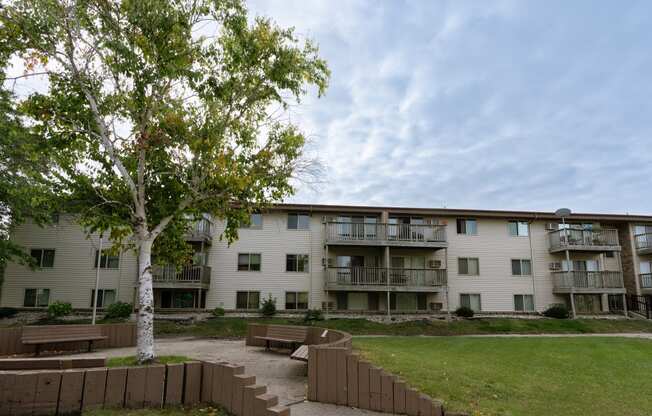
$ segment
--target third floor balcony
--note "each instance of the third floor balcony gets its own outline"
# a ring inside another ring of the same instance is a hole
[[[647,233],[635,234],[635,244],[638,254],[652,254],[652,232],[645,232]]]
[[[194,223],[191,228],[186,234],[186,240],[194,242],[202,242],[210,244],[212,241],[212,225],[210,221],[206,218],[202,218]]]
[[[567,250],[580,251],[596,251],[600,252],[613,251],[618,251],[621,249],[618,238],[618,231],[615,229],[580,229],[568,228],[549,232],[549,249],[551,253],[559,252]]]
[[[399,246],[404,247],[442,248],[447,246],[446,225],[419,224],[373,223],[339,222],[325,222],[326,243],[333,245]]]

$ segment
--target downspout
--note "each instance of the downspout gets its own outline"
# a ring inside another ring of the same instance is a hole
[[[531,259],[532,288],[532,292],[533,302],[534,311],[537,312],[536,293],[536,282],[535,261],[534,252],[532,242],[532,225],[538,218],[538,214],[535,214],[534,219],[530,220],[528,224],[528,232],[529,244]]]

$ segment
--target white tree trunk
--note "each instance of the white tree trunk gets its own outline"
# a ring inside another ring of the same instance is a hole
[[[139,262],[139,287],[138,294],[139,299],[137,323],[137,359],[141,363],[150,361],[154,359],[154,312],[151,261],[152,241],[148,240],[140,241],[138,256]]]

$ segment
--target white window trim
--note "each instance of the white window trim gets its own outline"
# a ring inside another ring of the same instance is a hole
[[[42,269],[51,269],[55,267],[56,257],[56,249],[54,248],[30,247],[30,257],[31,255],[31,251],[35,250],[39,250],[41,251],[40,264],[37,266]],[[54,255],[53,262],[52,266],[43,266],[44,251],[46,251],[46,250],[50,251],[50,250],[54,252]]]
[[[238,252],[236,255],[236,271],[239,272],[261,272],[262,270],[262,253],[254,252]],[[240,255],[246,255],[244,254],[248,255],[248,269],[246,270],[240,270],[239,267],[239,259]],[[260,259],[260,261],[259,266],[260,264],[259,270],[252,270],[251,267],[251,255],[258,255]]]
[[[508,220],[507,224],[508,226],[508,236],[518,238],[528,238],[530,233],[531,233],[531,227],[529,222],[528,221],[520,220]],[[527,235],[522,235],[518,233],[519,227],[519,223],[525,223],[527,226]],[[517,234],[515,235],[510,233],[509,228],[510,223],[516,223],[517,230]]]
[[[536,310],[536,305],[534,305],[534,296],[531,294],[514,293],[512,297],[513,302],[514,306],[514,311],[517,312],[522,312],[526,313],[531,312],[535,312]],[[516,309],[516,296],[520,296],[525,297],[523,296],[528,296],[532,297],[532,306],[533,306],[532,310],[526,310],[525,307],[524,297],[523,300],[523,304],[524,308],[520,311]]]
[[[291,273],[306,274],[310,272],[310,255],[306,253],[286,253],[285,258],[286,256],[285,263],[285,272],[287,273]],[[297,260],[297,270],[287,270],[287,256],[291,256],[289,255],[300,256],[305,256],[308,258],[307,261],[307,269],[306,267],[304,271],[299,271],[298,268],[298,257]]]
[[[261,291],[257,290],[237,290],[236,293],[236,297],[235,308],[236,310],[245,311],[252,311],[260,309],[261,293]],[[238,293],[243,293],[241,292],[247,293],[247,308],[238,308]],[[252,293],[258,293],[258,296],[259,304],[257,308],[249,308],[250,298],[250,294]]]
[[[462,256],[457,258],[457,265],[458,269],[457,272],[458,276],[466,278],[472,278],[479,277],[481,273],[480,270],[480,261],[479,257],[466,257]],[[460,272],[459,263],[460,259],[467,259],[467,270],[468,268],[468,260],[471,259],[477,260],[477,265],[478,273],[476,274],[471,274],[467,273],[465,274]]]
[[[309,309],[309,292],[307,291],[295,291],[289,290],[291,291],[285,291],[284,294],[284,303],[283,305],[285,309],[283,310],[301,311],[305,311]],[[295,295],[295,308],[293,309],[288,309],[286,308],[287,302],[287,294],[290,293],[294,293]],[[300,292],[301,293],[305,293],[308,297],[306,302],[307,306],[304,310],[299,308],[298,307],[299,300],[298,302]]]
[[[459,306],[463,306],[462,303],[462,296],[464,295],[473,296],[477,295],[479,299],[480,308],[476,311],[473,311],[477,313],[478,313],[483,311],[482,306],[482,298],[481,293],[476,293],[478,292],[474,293],[460,293],[459,296]]]
[[[254,214],[250,214],[250,223],[248,226],[243,224],[238,228],[245,230],[262,230],[264,226],[264,215],[261,213],[252,213]],[[259,226],[258,225],[254,225],[251,221],[251,216],[253,216],[254,215],[260,215],[261,218],[261,222]]]
[[[309,231],[311,230],[310,219],[311,218],[310,213],[304,212],[291,212],[287,214],[286,219],[286,229],[289,231]],[[306,228],[299,228],[299,219],[298,217],[302,215],[304,215],[308,217],[308,227]],[[292,215],[296,215],[297,217],[297,228],[290,228],[289,225],[289,216]]]
[[[510,275],[515,278],[530,277],[532,276],[532,263],[531,259],[525,258],[512,258],[509,263],[510,269]],[[514,274],[513,272],[512,261],[519,261],[520,263],[520,267],[521,273],[519,274]],[[530,273],[526,274],[523,274],[523,261],[529,261],[530,265]]]

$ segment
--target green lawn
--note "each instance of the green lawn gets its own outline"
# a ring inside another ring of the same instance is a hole
[[[443,320],[421,320],[408,322],[383,324],[361,319],[332,319],[325,321],[317,321],[313,325],[346,331],[354,335],[457,335],[519,333],[523,334],[544,333],[611,333],[634,332],[652,332],[652,321],[640,320],[590,319],[565,320],[546,319],[483,318],[468,320],[457,320],[449,323]],[[192,325],[161,321],[155,323],[156,335],[189,335],[226,338],[241,338],[245,336],[247,324],[254,322],[305,325],[301,319],[269,318],[233,318],[227,317],[212,319]]]
[[[124,357],[113,357],[107,359],[107,367],[135,366],[138,365],[136,356],[126,356]],[[156,364],[168,364],[183,363],[192,360],[185,356],[171,355],[163,356],[157,356],[155,360]]]
[[[440,338],[392,337],[388,338],[356,338],[353,344],[367,359],[393,373],[401,376],[411,384],[434,397],[443,399],[450,408],[470,412],[474,415],[523,415],[534,416],[563,415],[567,416],[640,415],[652,415],[652,340],[613,338],[474,338],[468,337]]]
[[[86,411],[81,414],[84,416],[226,416],[227,414],[220,409],[209,407],[196,407],[188,409],[180,408],[158,409],[152,409],[130,410],[131,409],[100,410]]]

